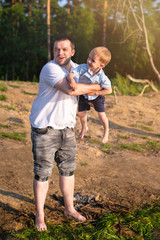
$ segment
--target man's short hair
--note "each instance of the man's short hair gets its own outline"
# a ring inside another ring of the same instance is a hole
[[[91,52],[95,55],[97,55],[100,59],[100,60],[105,66],[110,62],[111,58],[111,54],[109,50],[105,47],[101,46],[97,47],[96,47],[91,50]]]
[[[69,40],[71,44],[72,49],[75,49],[75,44],[73,39],[67,35],[61,35],[57,36],[54,40],[54,44],[56,41],[60,41]]]

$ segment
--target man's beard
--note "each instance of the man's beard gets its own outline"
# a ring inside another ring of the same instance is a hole
[[[67,58],[63,64],[58,64],[63,67],[64,67],[69,64],[69,63],[71,59],[72,58],[68,58],[68,60]]]

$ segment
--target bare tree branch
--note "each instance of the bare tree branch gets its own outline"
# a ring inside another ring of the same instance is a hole
[[[131,10],[136,23],[140,31],[144,31],[143,30],[139,23],[136,15],[134,11],[130,0],[128,0],[129,4]]]
[[[148,35],[145,23],[144,12],[142,4],[142,0],[139,0],[141,13],[142,17],[143,30],[144,32],[145,40],[146,48],[149,58],[153,71],[154,71],[158,78],[158,82],[160,83],[160,73],[155,66],[152,56],[150,49],[148,38]]]
[[[145,84],[143,83],[147,83],[147,84],[143,89],[140,95],[141,97],[143,95],[145,88],[149,86],[150,88],[151,86],[151,88],[154,92],[158,92],[157,88],[154,86],[153,82],[148,80],[149,79],[136,79],[129,75],[126,76],[132,81],[135,82],[139,82]]]

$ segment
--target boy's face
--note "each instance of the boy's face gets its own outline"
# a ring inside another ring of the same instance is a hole
[[[56,41],[54,44],[54,58],[57,63],[61,66],[65,65],[64,66],[68,64],[72,56],[74,55],[75,51],[71,46],[71,44],[69,40],[64,40],[60,41]]]
[[[96,55],[94,55],[92,51],[91,51],[88,57],[87,62],[88,69],[89,69],[94,72],[96,73],[97,72],[102,68],[104,67],[104,65],[100,60],[100,58]]]

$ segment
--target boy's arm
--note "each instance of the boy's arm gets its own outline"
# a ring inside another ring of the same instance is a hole
[[[62,78],[64,79],[59,80],[55,85],[54,87],[59,90],[63,92],[68,95],[76,96],[89,93],[90,92],[94,92],[95,94],[95,92],[100,90],[103,88],[98,84],[90,84],[76,83],[77,87],[77,89],[73,90],[69,87],[68,80],[67,82],[66,78]]]
[[[77,84],[74,79],[75,76],[74,73],[70,73],[66,76],[67,82],[68,80],[69,85],[72,90],[76,90],[77,88]]]
[[[110,87],[106,88],[103,88],[100,90],[94,92],[90,92],[86,95],[91,95],[89,96],[96,95],[105,95],[113,93],[112,92],[112,88]]]

